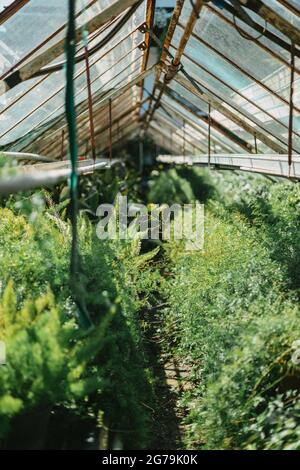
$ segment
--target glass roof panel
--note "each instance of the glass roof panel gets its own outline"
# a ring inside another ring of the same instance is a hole
[[[52,120],[64,112],[65,88],[65,71],[61,70],[44,77],[36,78],[22,83],[1,97],[0,104],[0,120],[1,124],[0,139],[0,145],[6,145],[33,130],[40,125],[44,125],[48,120]],[[123,86],[135,77],[141,70],[143,52],[137,47],[145,38],[136,28],[145,21],[145,4],[142,4],[117,34],[102,48],[90,57],[90,69],[93,94],[103,93],[111,89]],[[75,92],[77,105],[87,99],[87,89],[85,64],[82,60],[76,67]],[[108,28],[105,33],[92,40],[89,46],[91,48],[100,42],[111,28]],[[101,10],[112,2],[101,2]],[[63,56],[54,62],[56,63],[60,60],[65,60]],[[86,9],[85,14],[91,13],[90,9]],[[91,0],[83,3],[91,4]]]
[[[289,114],[289,106],[277,97],[264,90],[259,83],[252,82],[241,74],[233,69],[229,69],[232,77],[235,77],[232,80],[222,73],[225,70],[215,65],[213,73],[211,70],[213,61],[206,60],[207,52],[204,56],[204,61],[206,65],[202,68],[202,55],[197,53],[196,46],[191,39],[186,49],[186,54],[182,60],[182,62],[186,69],[200,84],[207,87],[204,91],[211,91],[224,105],[224,102],[230,104],[234,112],[238,111],[251,121],[255,120],[256,125],[263,126],[266,132],[271,132],[273,137],[280,140],[285,145],[287,145],[288,124]],[[294,131],[300,131],[300,113],[294,110]],[[295,143],[300,151],[300,137],[295,135]],[[171,48],[173,54],[175,50]]]

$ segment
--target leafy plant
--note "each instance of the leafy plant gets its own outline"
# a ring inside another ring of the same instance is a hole
[[[295,286],[296,274],[292,258],[297,259],[299,252],[298,234],[294,233],[299,223],[297,214],[298,188],[287,183],[273,184],[260,178],[227,176],[217,173],[208,174],[208,181],[205,174],[200,173],[201,177],[216,187],[211,193],[213,199],[207,202],[205,224],[205,249],[201,252],[188,253],[184,251],[181,245],[170,241],[165,246],[165,268],[172,273],[162,285],[162,293],[170,306],[164,310],[164,335],[172,346],[173,354],[179,363],[189,364],[192,389],[184,394],[182,404],[190,411],[187,418],[188,428],[186,439],[188,448],[201,446],[211,449],[299,449],[300,420],[297,399],[299,392],[299,368],[291,360],[293,342],[300,338],[299,313],[295,291],[289,292],[289,287]],[[193,177],[193,187],[197,176],[197,170]]]
[[[52,409],[78,410],[82,413],[92,414],[96,428],[99,413],[103,412],[105,424],[112,434],[117,431],[121,433],[123,447],[143,447],[150,440],[149,409],[144,405],[152,401],[151,378],[143,348],[138,315],[140,305],[146,305],[157,276],[152,266],[152,258],[157,253],[140,255],[140,241],[129,242],[102,241],[97,238],[95,228],[83,215],[79,221],[79,236],[81,273],[79,286],[95,325],[94,331],[84,335],[77,325],[77,308],[73,301],[68,281],[70,238],[70,224],[60,218],[61,207],[52,206],[48,209],[38,210],[35,219],[18,207],[19,215],[9,209],[1,209],[0,242],[0,279],[3,298],[2,306],[1,334],[7,343],[9,365],[0,369],[0,412],[3,418],[2,439],[6,434],[12,417],[45,407]]]

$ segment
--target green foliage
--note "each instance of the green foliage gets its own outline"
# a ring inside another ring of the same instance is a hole
[[[5,289],[0,307],[0,339],[5,341],[7,354],[6,365],[0,368],[0,439],[4,437],[8,429],[10,418],[19,413],[43,407],[47,408],[60,403],[73,401],[84,398],[92,391],[99,389],[101,385],[100,369],[93,376],[89,376],[89,364],[92,358],[96,356],[102,348],[104,335],[108,324],[107,319],[89,336],[81,339],[74,320],[66,321],[56,305],[53,294],[49,291],[35,300],[28,299],[21,308],[17,308],[16,296],[11,280]]]
[[[288,292],[289,287],[297,287],[297,269],[292,259],[299,260],[299,243],[298,186],[287,183],[273,184],[260,178],[241,178],[238,185],[238,177],[211,172],[208,180],[202,175],[207,184],[215,184],[214,197],[207,205],[205,224],[205,249],[201,252],[188,253],[183,250],[181,245],[171,242],[165,245],[165,263],[172,276],[168,276],[163,286],[163,294],[170,306],[164,311],[164,335],[168,338],[178,362],[188,364],[191,370],[190,379],[194,385],[191,391],[185,393],[183,403],[189,410],[187,421],[189,425],[186,440],[188,448],[203,446],[210,449],[300,449],[299,378],[299,368],[291,360],[293,342],[300,338],[299,310],[294,292]]]
[[[15,174],[15,169],[17,165],[16,161],[12,159],[6,157],[0,153],[0,176],[3,177],[11,176]]]
[[[82,413],[92,413],[96,423],[99,412],[103,412],[106,426],[110,429],[120,431],[124,448],[145,447],[150,438],[149,411],[146,404],[152,401],[151,376],[147,367],[147,359],[144,353],[138,315],[139,308],[148,304],[151,290],[155,284],[157,276],[152,266],[152,259],[157,252],[140,255],[140,241],[124,242],[98,240],[95,227],[83,216],[79,218],[79,236],[81,273],[79,289],[96,326],[92,332],[83,335],[76,322],[77,309],[72,299],[68,278],[69,269],[70,225],[59,216],[65,208],[51,203],[49,209],[36,211],[34,219],[24,211],[24,206],[17,208],[19,215],[8,209],[0,209],[0,281],[2,295],[0,332],[7,344],[7,365],[0,368],[0,388],[1,438],[6,434],[11,417],[48,406],[49,408],[82,409]]]
[[[246,176],[242,173],[237,175],[228,173],[212,172],[209,181],[213,181],[218,191],[219,198],[229,211],[237,211],[244,215],[249,221],[253,225],[258,229],[257,234],[267,247],[271,257],[279,263],[284,271],[288,287],[296,290],[300,290],[300,272],[299,268],[300,258],[300,185],[285,180],[274,183],[260,176]]]
[[[150,184],[150,189],[148,195],[148,201],[151,203],[156,203],[161,204],[163,203],[171,205],[177,203],[191,203],[195,198],[191,184],[185,179],[180,177],[176,169],[170,169],[170,170],[152,174],[152,180]]]

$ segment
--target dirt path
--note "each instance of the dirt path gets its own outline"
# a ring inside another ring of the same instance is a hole
[[[185,413],[179,403],[182,394],[189,386],[187,369],[179,366],[169,353],[159,330],[160,321],[158,313],[155,316],[147,319],[149,327],[147,334],[148,352],[150,358],[153,375],[156,379],[155,383],[156,405],[153,415],[153,449],[162,450],[180,450],[184,449],[184,434],[185,428],[183,421]]]

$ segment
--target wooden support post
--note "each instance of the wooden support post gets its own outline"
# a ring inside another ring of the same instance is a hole
[[[255,149],[255,153],[258,154],[257,138],[256,132],[254,132],[254,141]]]
[[[109,102],[109,157],[110,163],[112,160],[112,99],[110,99]]]
[[[208,109],[209,107],[208,112],[208,165],[210,169],[211,163],[211,105],[209,102]]]
[[[88,46],[85,46],[85,55],[86,75],[87,81],[88,101],[89,115],[90,127],[91,141],[92,157],[95,163],[96,159],[96,150],[95,141],[94,128],[93,107],[93,102],[91,84],[91,82],[89,60]]]
[[[6,7],[4,9],[0,14],[0,25],[1,25],[14,15],[20,9],[27,3],[30,1],[28,0],[16,0],[14,1]]]
[[[61,160],[63,160],[64,154],[64,143],[65,135],[65,131],[63,128],[62,132],[61,141]]]
[[[292,163],[293,145],[293,116],[294,104],[293,100],[294,94],[294,87],[295,65],[295,45],[293,41],[291,44],[291,67],[290,90],[290,101],[289,118],[289,122],[288,145],[288,156],[289,174],[289,178],[290,176]]]

